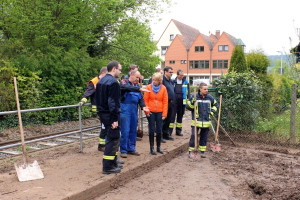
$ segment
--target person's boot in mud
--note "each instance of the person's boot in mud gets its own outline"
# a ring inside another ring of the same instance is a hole
[[[150,153],[153,155],[156,155],[156,153],[154,149],[154,134],[149,134],[150,149]],[[158,136],[155,138],[159,137],[161,136]]]
[[[156,137],[157,148],[157,152],[163,154],[164,153],[161,148],[161,137],[159,136],[160,137]]]
[[[182,129],[181,128],[177,128],[176,126],[176,135],[179,136],[183,136],[182,131]]]

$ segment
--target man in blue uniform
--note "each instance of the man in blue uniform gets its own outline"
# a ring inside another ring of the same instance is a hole
[[[103,169],[102,174],[120,173],[122,167],[117,162],[117,153],[119,148],[120,136],[120,129],[119,125],[120,115],[120,86],[116,78],[119,78],[122,68],[119,62],[115,61],[111,61],[107,66],[108,73],[97,83],[96,92],[96,102],[98,113],[102,122],[104,126],[107,131],[107,136],[106,145],[103,156]]]
[[[139,156],[139,154],[136,150],[137,128],[138,114],[137,116],[138,108],[138,103],[144,111],[149,112],[149,109],[145,107],[145,104],[141,93],[139,90],[135,91],[125,91],[121,90],[121,112],[120,116],[121,126],[121,134],[120,147],[121,157],[126,158],[128,154]],[[123,86],[129,85],[134,86],[138,89],[139,87],[137,82],[141,76],[139,71],[130,71],[129,79],[122,80],[120,84]]]

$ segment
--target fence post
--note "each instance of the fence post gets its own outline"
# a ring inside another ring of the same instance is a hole
[[[80,148],[81,154],[83,152],[83,148],[82,135],[82,125],[81,110],[81,106],[78,106],[79,121],[80,135]]]
[[[291,108],[290,125],[290,141],[294,144],[296,142],[295,131],[295,127],[296,123],[295,125],[296,117],[296,101],[297,99],[296,94],[297,88],[296,84],[293,84],[292,87],[292,91]]]

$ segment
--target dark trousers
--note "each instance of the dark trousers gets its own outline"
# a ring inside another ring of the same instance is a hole
[[[209,128],[201,128],[197,127],[197,133],[198,133],[200,129],[200,138],[199,147],[198,147],[200,151],[205,151],[206,149],[207,140],[209,131]],[[194,126],[191,126],[191,137],[189,142],[189,146],[190,148],[194,148],[195,146],[195,130]]]
[[[185,106],[184,104],[183,106],[183,99],[181,95],[181,98],[176,98],[174,102],[174,106],[172,115],[171,120],[169,127],[169,128],[173,129],[175,125],[174,122],[175,124],[175,117],[176,119],[176,130],[177,130],[181,131],[182,129],[182,120],[184,112]],[[176,117],[177,114],[177,119]]]
[[[162,117],[162,113],[160,112],[156,113],[152,113],[147,119],[148,119],[149,135],[152,134],[154,135],[154,132],[156,132],[156,134],[160,136],[162,131],[162,124],[163,122]]]
[[[103,156],[103,170],[109,170],[115,167],[117,167],[117,153],[119,149],[120,143],[120,128],[113,129],[111,128],[111,124],[109,119],[109,115],[105,114],[100,114],[100,116],[101,120],[105,127],[105,129],[107,132],[107,136],[105,148]]]
[[[169,127],[171,120],[173,114],[174,106],[173,100],[169,100],[168,103],[168,113],[166,118],[165,119],[164,121],[163,119],[163,125],[162,130],[163,138],[168,138],[169,136],[168,132],[169,128]]]
[[[158,113],[152,113],[148,119],[149,125],[148,123],[149,131],[149,138],[150,148],[152,147],[153,149],[154,145],[154,132],[156,132],[156,139],[157,147],[160,147],[161,141],[162,123],[162,113],[160,112]]]

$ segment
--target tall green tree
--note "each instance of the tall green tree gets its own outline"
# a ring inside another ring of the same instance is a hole
[[[21,94],[26,94],[26,102],[24,95],[20,95],[20,100],[25,108],[72,104],[77,103],[85,89],[87,81],[96,75],[101,67],[111,59],[118,60],[126,64],[137,63],[146,72],[147,68],[151,69],[160,61],[152,55],[155,46],[151,38],[151,34],[147,21],[161,10],[161,5],[170,1],[168,0],[128,0],[124,1],[116,0],[38,0],[0,0],[0,80],[5,80],[5,84],[0,84],[1,99],[10,97],[4,93],[7,85],[12,83],[12,76],[23,77],[19,89]],[[72,115],[66,111],[61,114],[53,112],[53,116]],[[9,109],[13,109],[13,105],[7,103]],[[34,83],[34,87],[29,86],[29,83]],[[31,92],[29,88],[35,88]]]
[[[236,45],[233,51],[233,53],[231,57],[229,70],[228,71],[229,73],[233,72],[240,73],[247,72],[248,70],[246,62],[246,60],[243,48],[241,45]]]
[[[265,55],[263,51],[259,49],[260,50],[255,50],[249,51],[251,52],[246,55],[246,61],[248,69],[252,70],[253,71],[257,74],[267,74],[267,69],[269,65],[270,67],[270,61],[266,55]]]
[[[139,65],[139,71],[141,71],[144,76],[150,76],[154,71],[156,66],[159,61],[159,57],[152,54],[157,49],[156,44],[152,41],[151,36],[151,30],[147,24],[140,22],[134,18],[128,18],[130,19],[123,20],[121,25],[118,30],[115,37],[110,44],[110,47],[107,52],[107,57],[111,59],[116,58],[123,64],[123,68],[125,73],[127,73],[129,69],[129,65],[133,63]]]

